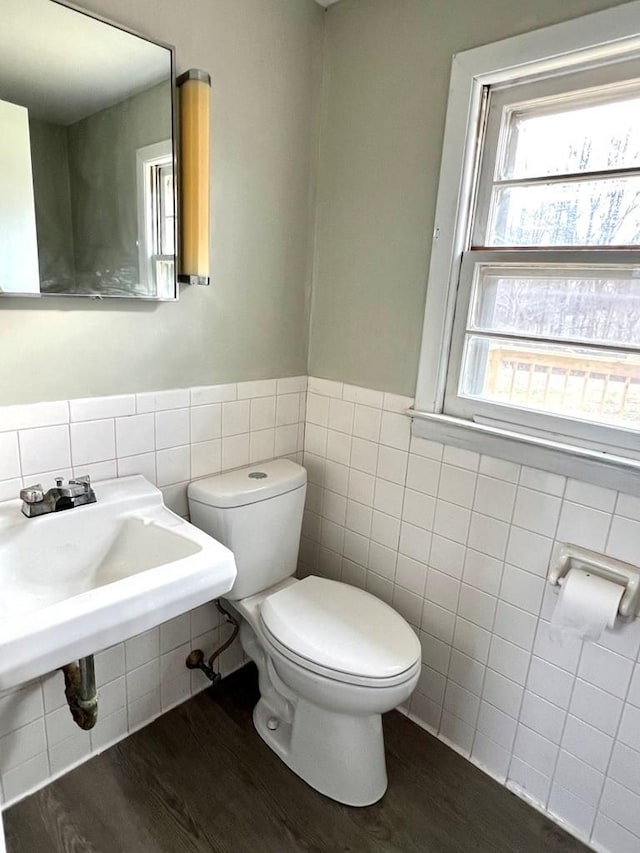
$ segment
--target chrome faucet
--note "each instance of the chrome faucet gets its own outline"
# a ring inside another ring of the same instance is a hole
[[[23,514],[29,518],[60,511],[91,503],[96,502],[96,497],[90,482],[90,475],[70,479],[65,487],[63,478],[56,478],[56,486],[51,488],[45,493],[41,484],[36,484],[23,488],[20,492],[20,498],[23,502],[21,509]]]

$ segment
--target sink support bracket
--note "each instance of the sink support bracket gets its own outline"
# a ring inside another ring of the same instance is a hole
[[[74,721],[81,729],[86,730],[92,729],[96,725],[98,714],[98,701],[95,678],[94,657],[90,655],[62,667],[65,681],[65,695]]]

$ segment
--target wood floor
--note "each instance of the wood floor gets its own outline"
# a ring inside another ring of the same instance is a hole
[[[5,812],[8,853],[260,853],[478,853],[585,853],[586,848],[452,751],[395,711],[384,718],[390,783],[382,802],[364,809],[349,808],[330,801],[307,786],[286,768],[259,738],[251,723],[251,709],[257,697],[254,667],[247,667],[225,681],[217,693],[207,691]]]

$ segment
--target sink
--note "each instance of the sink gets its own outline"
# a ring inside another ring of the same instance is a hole
[[[20,500],[0,502],[0,691],[9,688],[124,640],[230,591],[237,573],[233,556],[228,549],[165,507],[161,492],[140,475],[98,482],[95,486],[97,503],[29,519],[22,516]]]

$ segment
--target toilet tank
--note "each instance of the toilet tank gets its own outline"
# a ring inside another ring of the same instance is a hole
[[[191,522],[233,551],[237,569],[237,576],[233,588],[224,598],[238,600],[257,593],[293,575],[296,570],[306,488],[306,470],[288,459],[281,459],[228,472],[193,482],[189,485],[188,496]]]

